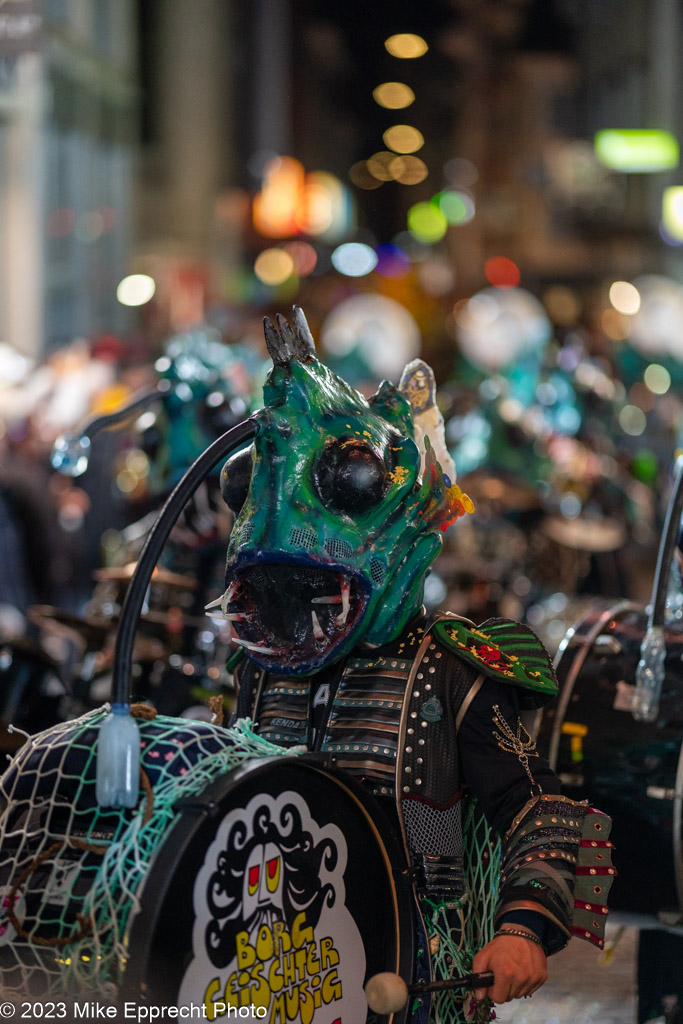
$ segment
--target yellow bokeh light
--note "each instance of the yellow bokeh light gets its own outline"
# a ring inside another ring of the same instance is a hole
[[[277,157],[269,163],[261,190],[254,198],[252,206],[253,223],[257,232],[267,238],[283,238],[296,233],[296,211],[301,204],[305,186],[305,170],[300,162],[290,157]]]
[[[254,264],[254,272],[259,280],[266,285],[276,286],[284,283],[294,273],[294,261],[290,253],[275,247],[262,251],[257,257]]]
[[[386,146],[398,153],[404,154],[413,153],[420,149],[424,144],[424,138],[421,132],[412,126],[408,125],[395,125],[385,131],[383,137]]]
[[[428,46],[425,40],[418,35],[410,33],[400,33],[393,35],[386,40],[384,45],[387,51],[393,56],[402,59],[415,59],[425,54],[428,50]]]
[[[637,288],[631,283],[624,281],[614,281],[609,290],[609,299],[613,307],[619,312],[625,315],[632,315],[638,312],[641,302],[641,298]]]
[[[662,196],[662,225],[670,237],[677,241],[683,241],[683,186],[672,186],[664,189]]]
[[[380,182],[394,180],[394,176],[390,169],[390,165],[395,158],[395,153],[384,150],[377,152],[366,161],[367,168],[370,174]]]
[[[424,180],[428,175],[429,171],[427,165],[418,157],[407,155],[402,156],[397,156],[389,163],[389,170],[393,179],[402,184],[407,185],[417,184]]]
[[[415,94],[411,88],[405,84],[400,82],[385,82],[376,87],[373,91],[373,97],[378,104],[387,109],[402,109],[411,105],[415,99]]]
[[[358,187],[367,190],[372,190],[381,187],[382,181],[373,175],[369,170],[367,161],[357,161],[349,170],[349,177],[352,183]]]
[[[615,341],[621,341],[626,338],[629,332],[628,322],[622,314],[611,308],[603,311],[600,322],[603,330],[607,337]]]
[[[577,293],[572,289],[563,285],[552,285],[543,293],[542,300],[549,315],[554,322],[562,326],[568,326],[578,321],[581,311],[581,305]]]
[[[296,212],[295,218],[297,227],[300,231],[312,235],[322,235],[333,223],[333,196],[323,183],[318,181],[308,182],[305,192],[305,200]]]

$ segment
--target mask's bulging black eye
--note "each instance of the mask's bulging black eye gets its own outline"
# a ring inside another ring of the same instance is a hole
[[[359,440],[342,438],[329,444],[318,459],[314,472],[314,482],[319,496],[325,505],[333,511],[342,513],[355,514],[369,510],[381,500],[385,492],[387,483],[387,469],[384,463],[370,446]]]
[[[253,449],[249,448],[239,452],[229,458],[224,465],[221,471],[220,478],[221,493],[224,500],[234,514],[238,515],[242,508],[246,499],[251,479],[253,459]]]

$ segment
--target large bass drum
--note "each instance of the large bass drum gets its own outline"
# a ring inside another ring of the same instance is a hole
[[[565,794],[575,800],[587,799],[613,818],[612,840],[616,846],[618,874],[609,898],[612,909],[647,915],[683,910],[683,886],[681,856],[681,798],[674,795],[683,789],[683,622],[672,622],[665,627],[666,650],[665,675],[657,720],[651,723],[635,720],[631,712],[640,647],[647,627],[647,615],[639,605],[625,602],[596,602],[566,634],[554,662],[561,690],[556,704],[542,713],[537,746],[560,776]]]
[[[140,723],[144,793],[139,807],[129,811],[98,808],[95,798],[94,767],[101,711],[30,738],[0,780],[0,893],[5,917],[0,922],[0,987],[7,998],[104,998],[119,1005],[128,999],[156,1006],[193,1006],[209,1020],[235,1015],[253,1004],[256,1018],[301,1024],[363,1024],[369,1015],[363,987],[371,975],[390,970],[410,980],[415,961],[415,918],[410,880],[398,841],[376,802],[357,782],[311,756],[287,756],[243,726],[232,729],[161,716]],[[409,1010],[393,1015],[398,1024]]]
[[[264,1007],[263,1017],[270,1021],[365,1021],[368,1012],[363,987],[370,975],[389,970],[410,978],[414,954],[409,884],[401,871],[397,848],[382,823],[377,806],[351,778],[295,757],[248,763],[212,785],[181,809],[180,817],[151,868],[141,893],[140,911],[132,926],[124,992],[138,999],[145,997],[153,1004],[205,1005],[209,1019],[226,1012],[224,1007]]]

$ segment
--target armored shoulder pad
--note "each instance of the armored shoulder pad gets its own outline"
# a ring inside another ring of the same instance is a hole
[[[525,689],[533,692],[533,706],[541,706],[558,694],[558,684],[549,654],[535,633],[527,626],[508,619],[499,618],[489,619],[476,628],[459,620],[446,618],[437,622],[431,630],[435,640],[452,653],[478,668],[484,675]]]

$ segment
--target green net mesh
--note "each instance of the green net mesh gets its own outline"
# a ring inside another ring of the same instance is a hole
[[[97,728],[108,709],[103,708],[29,738],[0,779],[0,896],[5,914],[0,923],[0,988],[5,999],[27,997],[35,999],[54,994],[96,993],[114,998],[127,961],[127,938],[150,863],[177,818],[176,803],[201,791],[207,784],[251,758],[297,753],[296,748],[286,751],[256,736],[246,720],[229,729],[203,722],[157,716],[149,721],[140,720],[141,766],[149,783],[137,809],[100,809],[95,798],[95,767]]]
[[[459,900],[433,902],[427,899],[420,900],[430,945],[434,978],[441,979],[471,973],[473,956],[493,937],[493,917],[497,900],[501,861],[501,840],[492,832],[475,800],[467,800],[463,820],[463,848],[465,891]],[[461,998],[457,993],[444,992],[433,994],[430,1009],[430,1023],[435,1024],[466,1024],[467,1020],[463,1012]]]

